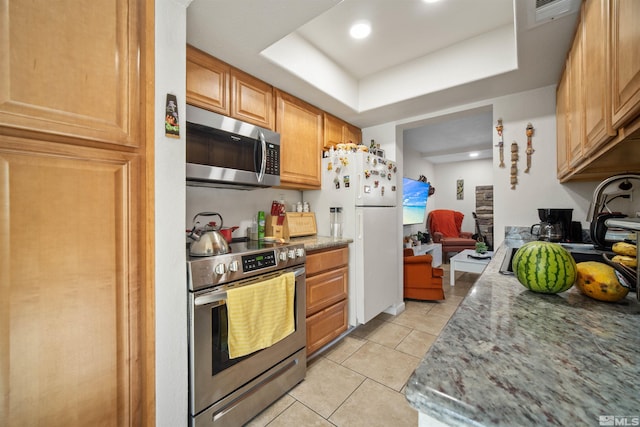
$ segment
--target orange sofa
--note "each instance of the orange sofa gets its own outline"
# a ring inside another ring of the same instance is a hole
[[[422,300],[441,300],[445,299],[442,282],[443,268],[432,268],[432,256],[428,254],[424,255],[415,256],[412,248],[404,248],[404,263],[404,298]]]

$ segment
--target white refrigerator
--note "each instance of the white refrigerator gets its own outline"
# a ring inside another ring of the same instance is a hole
[[[349,325],[354,326],[365,323],[396,303],[399,293],[399,268],[398,257],[401,244],[397,222],[398,208],[397,166],[395,162],[366,152],[346,152],[342,150],[328,152],[328,157],[322,159],[322,191],[305,191],[303,197],[311,206],[311,210],[315,212],[319,236],[330,236],[330,207],[342,207],[343,237],[354,239],[349,248]]]

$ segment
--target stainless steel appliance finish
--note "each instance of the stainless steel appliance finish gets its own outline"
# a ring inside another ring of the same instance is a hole
[[[280,185],[280,135],[275,132],[187,104],[186,111],[186,155],[187,159],[186,170],[187,185],[240,189],[251,189],[275,186]]]
[[[278,244],[251,241],[230,244],[231,253],[207,258],[187,257],[189,300],[189,406],[191,426],[236,426],[244,424],[303,379],[306,371],[306,300],[305,265],[306,257],[303,245]],[[250,286],[291,271],[295,276],[295,331],[272,346],[238,358],[230,359],[226,345],[226,333],[227,317],[225,301],[227,289],[240,286]]]

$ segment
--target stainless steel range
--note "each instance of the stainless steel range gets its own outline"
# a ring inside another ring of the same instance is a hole
[[[306,300],[305,269],[306,255],[302,244],[284,244],[250,241],[230,244],[231,253],[209,257],[187,257],[189,317],[189,405],[191,426],[235,426],[242,425],[276,400],[304,378],[306,370],[306,329],[305,322]],[[230,358],[227,339],[228,317],[226,299],[228,289],[256,285],[288,273],[293,273],[295,277],[294,315],[295,331],[271,346],[237,358]]]

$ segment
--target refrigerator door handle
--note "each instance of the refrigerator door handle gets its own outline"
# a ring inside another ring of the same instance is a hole
[[[364,221],[363,220],[363,214],[360,210],[356,210],[356,219],[357,235],[357,239],[362,241],[363,237],[363,232],[364,224],[363,226]]]
[[[356,204],[358,205],[357,201],[359,201],[363,199],[363,186],[361,173],[362,175],[363,171],[359,171],[357,175],[357,183],[356,190],[357,188],[356,197]]]

